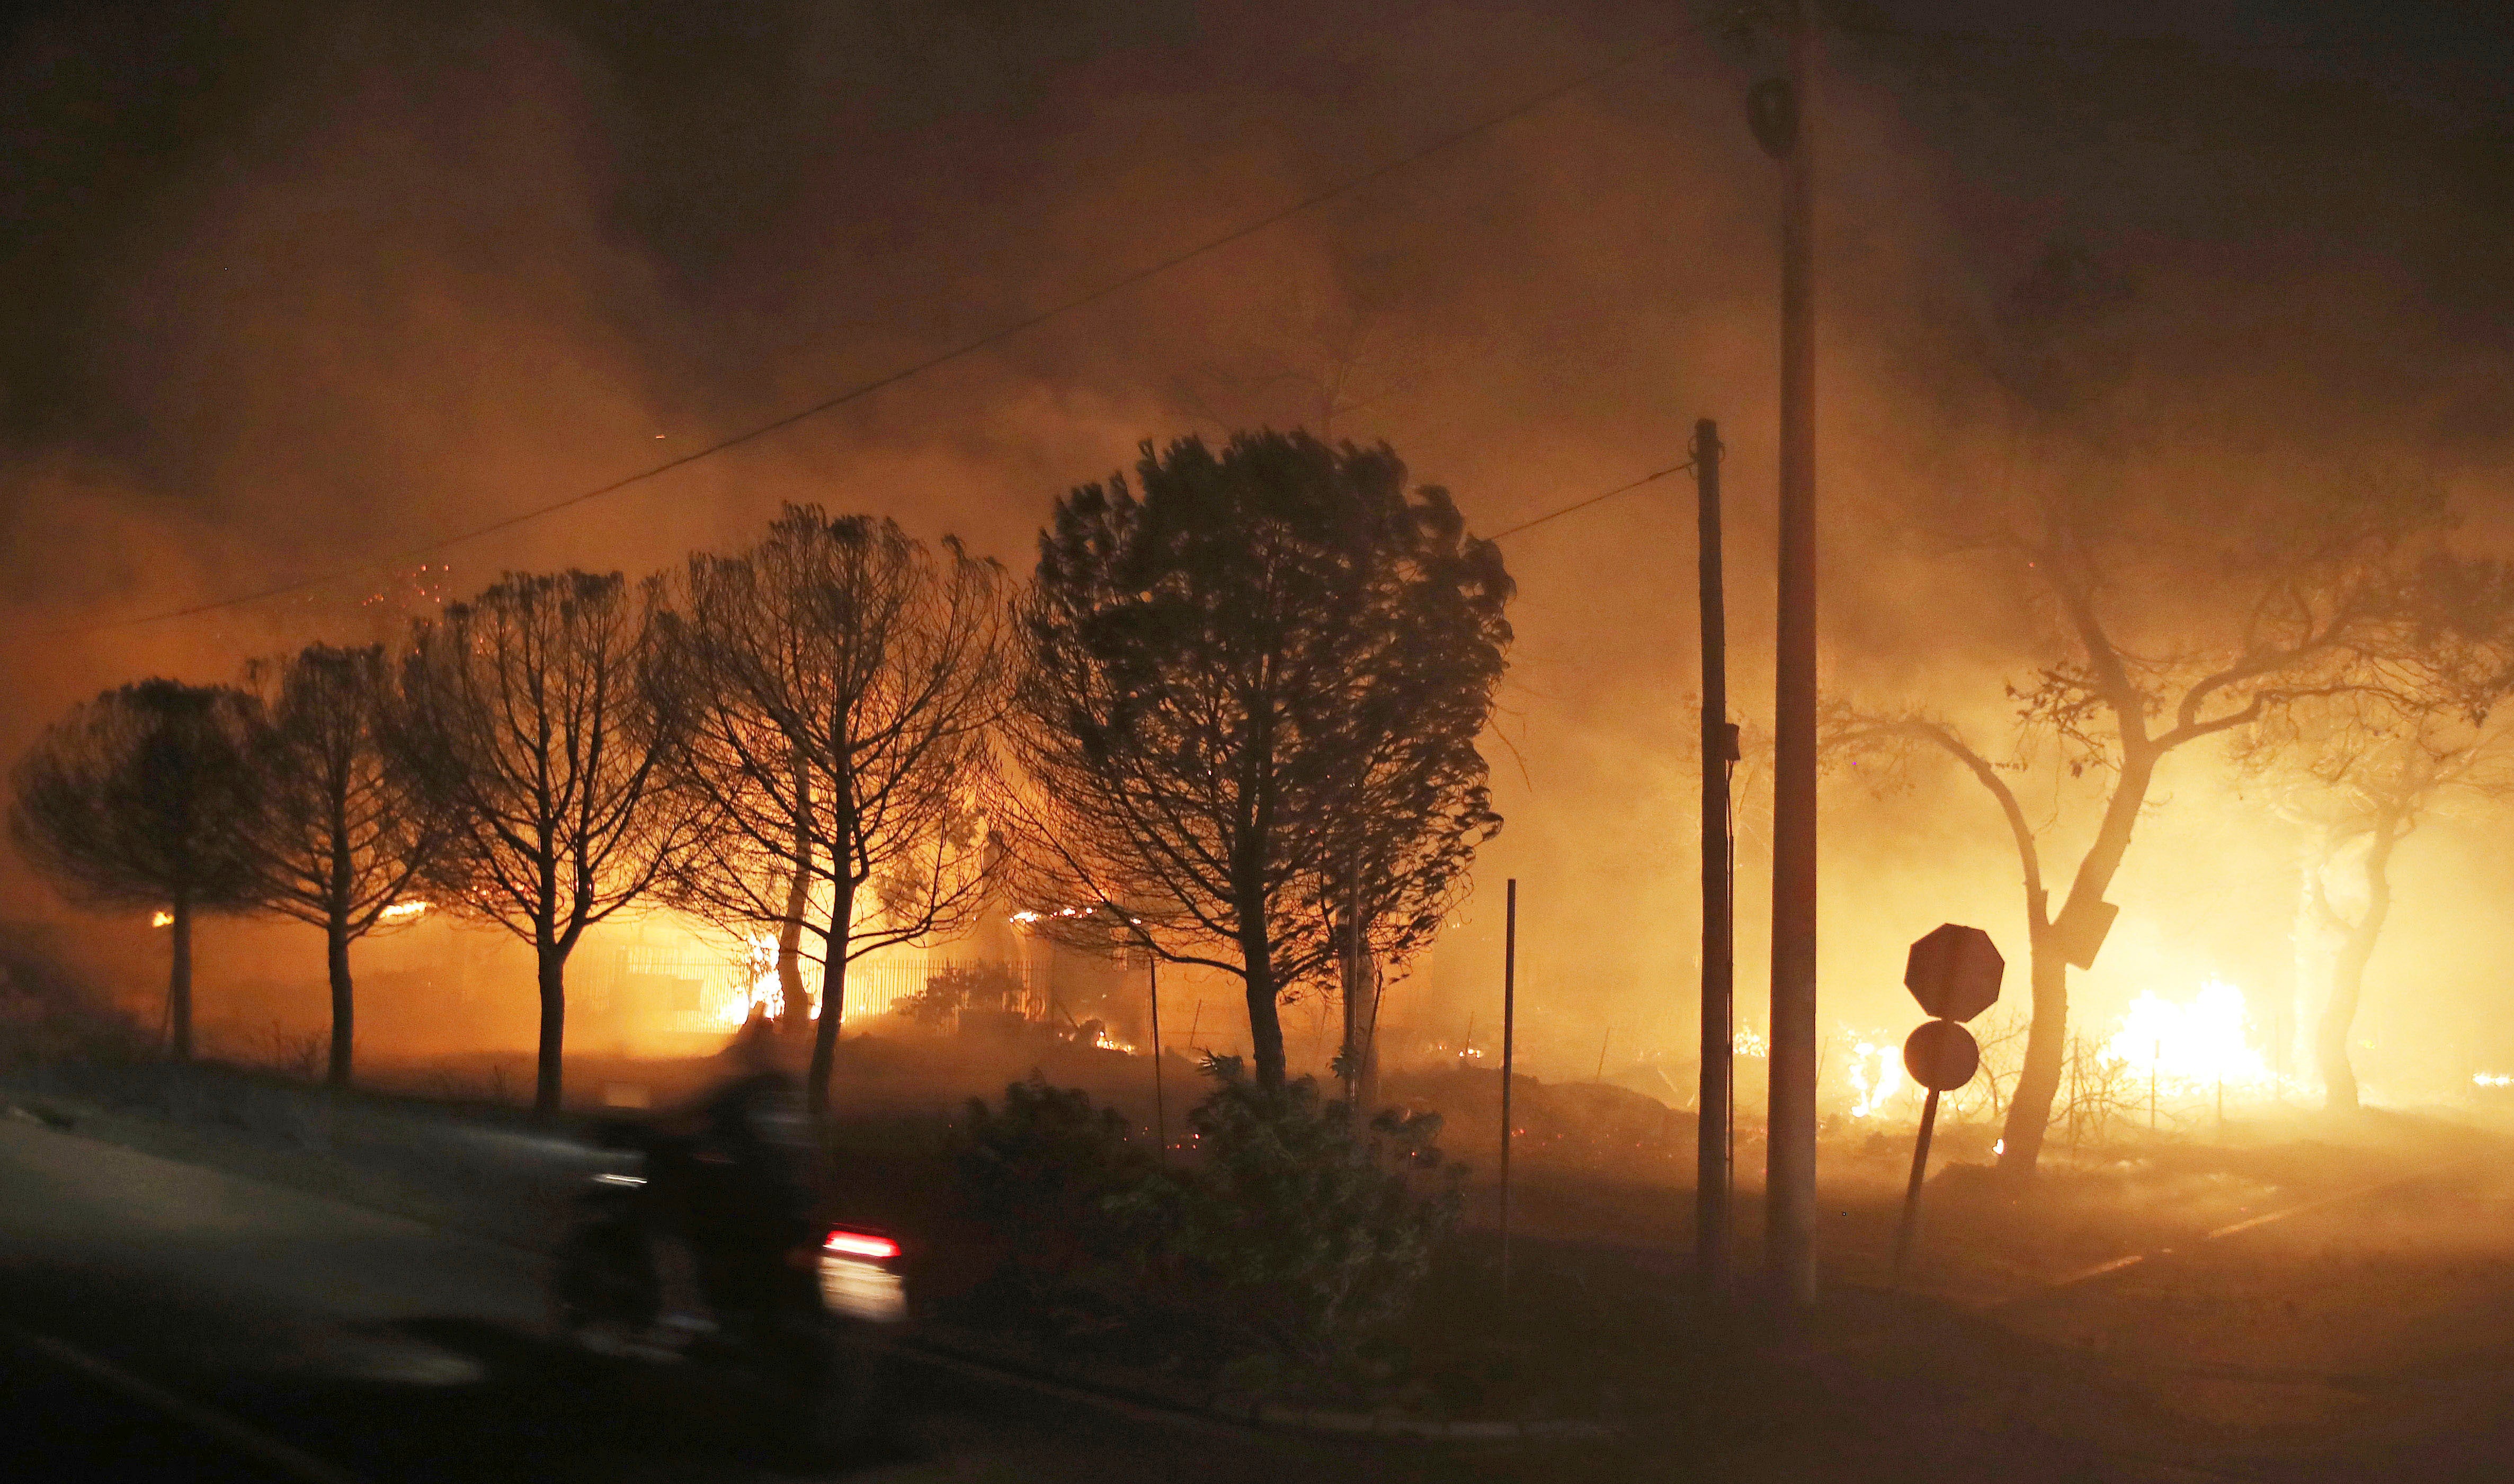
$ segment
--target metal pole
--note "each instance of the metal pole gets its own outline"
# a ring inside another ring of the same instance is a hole
[[[1151,1036],[1156,1105],[1156,1153],[1165,1162],[1167,1152],[1159,1023],[1158,1012],[1157,958],[1148,954],[1148,996],[1150,1004]]]
[[[1787,1307],[1811,1307],[1816,1298],[1817,868],[1816,718],[1817,649],[1813,198],[1811,161],[1813,20],[1803,0],[1793,18],[1790,45],[1791,145],[1783,159],[1781,407],[1773,857],[1766,1197],[1766,1264],[1773,1297]]]
[[[1358,862],[1350,870],[1347,908],[1346,938],[1342,977],[1343,1027],[1342,1049],[1343,1072],[1348,1108],[1358,1114],[1360,1110],[1358,1022],[1356,994],[1360,990],[1359,959],[1361,937],[1359,913],[1361,895]]]
[[[1723,1298],[1729,1288],[1732,1172],[1730,1114],[1733,1103],[1734,893],[1729,764],[1737,754],[1735,729],[1727,720],[1720,473],[1722,453],[1715,420],[1698,420],[1692,452],[1697,481],[1701,686],[1700,742],[1702,769],[1700,811],[1701,946],[1696,1217],[1697,1279],[1706,1297]]]
[[[1501,1291],[1506,1303],[1510,1285],[1510,1230],[1509,1225],[1512,1134],[1511,1109],[1515,1038],[1515,967],[1517,881],[1511,877],[1506,886],[1505,988],[1503,1014],[1500,1154],[1499,1163],[1499,1216]]]
[[[2082,1064],[2080,1037],[2073,1032],[2070,1040],[2069,1084],[2069,1146],[2073,1161],[2079,1149],[2081,1109],[2081,1070]]]
[[[1612,1026],[1609,1024],[1602,1038],[1602,1048],[1594,1080],[1602,1082],[1608,1048],[1611,1041]]]
[[[1899,1285],[1903,1278],[1914,1234],[1939,1097],[1935,1088],[1927,1092],[1921,1118],[1905,1200],[1895,1241],[1892,1269],[1894,1281]]]

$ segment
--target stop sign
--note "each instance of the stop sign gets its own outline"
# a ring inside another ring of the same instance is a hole
[[[1946,923],[1911,944],[1904,983],[1926,1014],[1958,1023],[1968,1020],[1997,1002],[2004,974],[2004,960],[1986,933],[1974,928]]]
[[[1967,1084],[1979,1068],[1979,1046],[1962,1023],[1935,1018],[1920,1025],[1906,1041],[1903,1051],[1904,1066],[1918,1084],[1934,1092],[1952,1091]]]

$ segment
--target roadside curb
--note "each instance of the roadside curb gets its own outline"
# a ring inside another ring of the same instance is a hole
[[[1072,1399],[1109,1403],[1127,1412],[1155,1412],[1186,1420],[1225,1423],[1237,1427],[1345,1439],[1392,1442],[1598,1442],[1622,1437],[1622,1429],[1602,1422],[1583,1420],[1441,1420],[1391,1410],[1367,1413],[1331,1409],[1291,1407],[1237,1393],[1212,1392],[1117,1368],[1012,1349],[964,1332],[920,1325],[916,1339],[896,1343],[906,1352]]]

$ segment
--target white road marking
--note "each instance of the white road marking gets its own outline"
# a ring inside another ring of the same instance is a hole
[[[2482,1156],[2475,1155],[2432,1165],[2413,1173],[2320,1196],[2212,1229],[2198,1239],[2202,1242],[2213,1241],[2300,1215],[2414,1183],[2479,1162]],[[2149,1260],[2172,1255],[2176,1249],[2164,1247],[2149,1252],[2127,1255],[2069,1273],[2023,1294],[1983,1305],[1990,1310],[2025,1304],[2042,1296],[2100,1278]]]
[[[180,1396],[68,1343],[0,1322],[0,1337],[32,1350],[102,1384],[125,1396],[216,1438],[258,1463],[308,1484],[366,1484],[362,1479],[223,1413]]]

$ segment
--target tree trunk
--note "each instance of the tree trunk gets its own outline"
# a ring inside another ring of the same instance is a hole
[[[2317,1029],[2316,1048],[2318,1065],[2326,1087],[2326,1107],[2331,1111],[2353,1112],[2360,1107],[2359,1091],[2346,1044],[2360,994],[2364,958],[2359,954],[2354,932],[2349,944],[2343,951]]]
[[[191,908],[185,894],[178,893],[171,903],[171,958],[168,999],[168,1020],[171,1055],[179,1063],[188,1063],[193,1055],[192,1012]]]
[[[331,1031],[327,1085],[337,1088],[347,1086],[351,1078],[354,1014],[349,957],[350,939],[341,913],[336,909],[327,927],[327,964],[331,1002]]]
[[[2126,756],[2095,837],[2073,877],[2068,895],[2048,928],[2035,923],[2031,953],[2032,1008],[2026,1056],[2004,1127],[1999,1171],[2013,1178],[2030,1177],[2035,1168],[2065,1062],[2067,1034],[2067,946],[2061,930],[2076,928],[2101,902],[2126,854],[2158,760],[2155,754],[2131,748]]]
[[[1240,937],[1256,1083],[1262,1088],[1279,1089],[1286,1081],[1286,1058],[1276,984],[1271,964],[1271,942],[1260,917],[1253,931],[1244,926]],[[1243,912],[1243,925],[1251,919]]]
[[[824,958],[824,983],[807,1080],[807,1108],[816,1117],[826,1113],[829,1106],[835,1050],[843,1009],[855,886],[851,880],[838,890],[831,911]]]
[[[2359,1091],[2347,1045],[2361,997],[2364,974],[2387,917],[2389,904],[2388,861],[2399,836],[2397,822],[2388,815],[2378,819],[2363,866],[2367,904],[2356,922],[2349,926],[2333,971],[2331,991],[2317,1029],[2317,1062],[2326,1085],[2326,1106],[2332,1111],[2356,1111],[2360,1105]]]
[[[2038,925],[2033,933],[2030,955],[2031,1013],[2026,1053],[2004,1121],[1998,1168],[2011,1176],[2030,1176],[2036,1165],[2066,1059],[2068,1017],[2067,966],[2057,937],[2050,929]]]
[[[555,943],[546,942],[536,944],[540,1013],[535,1094],[533,1112],[538,1121],[555,1117],[561,1106],[565,999],[563,973],[568,951]]]
[[[327,920],[327,966],[331,998],[331,1037],[327,1084],[338,1089],[350,1081],[353,1028],[352,987],[349,966],[347,917],[350,906],[353,871],[344,794],[335,789],[331,822],[332,843]]]
[[[1342,1014],[1342,1035],[1338,1060],[1348,1109],[1357,1114],[1360,1111],[1359,1023],[1358,984],[1353,953],[1349,947],[1343,960],[1339,997]]]
[[[800,747],[794,751],[794,838],[785,908],[778,939],[777,971],[783,1002],[785,1029],[797,1032],[810,1023],[810,1012],[805,1000],[800,964],[800,947],[810,889],[811,834],[809,827],[810,790],[808,767]]]

